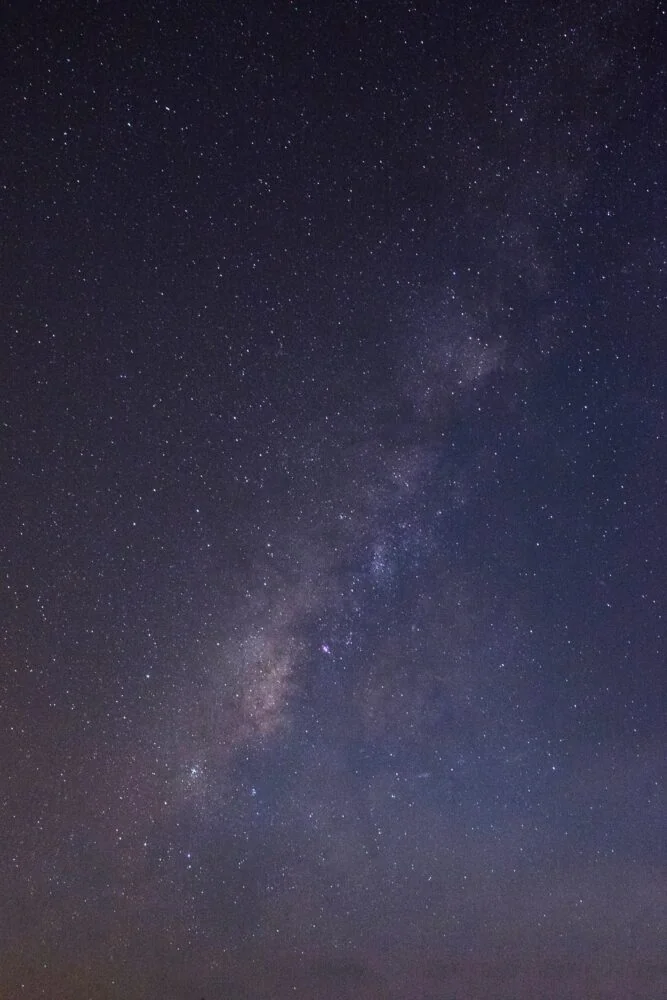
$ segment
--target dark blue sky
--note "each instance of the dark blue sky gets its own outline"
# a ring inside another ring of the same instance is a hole
[[[554,997],[653,1000],[665,990],[665,421],[666,375],[665,19],[662,4],[350,3],[9,4],[3,15],[2,135],[3,340],[1,489],[3,590],[0,674],[0,995],[97,1000],[302,997],[409,1000]]]

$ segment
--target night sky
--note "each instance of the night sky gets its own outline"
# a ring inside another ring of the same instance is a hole
[[[312,2],[10,3],[3,9],[0,118],[2,382],[0,477],[0,997],[60,1000],[536,1000],[657,1000],[667,992],[666,746],[667,6],[658,0],[544,3]]]

